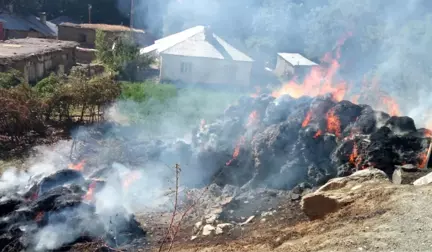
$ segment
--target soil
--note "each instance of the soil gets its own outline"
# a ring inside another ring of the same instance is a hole
[[[351,204],[334,213],[327,216],[323,219],[310,221],[303,215],[298,202],[282,202],[273,216],[257,217],[252,223],[245,225],[241,232],[236,232],[210,237],[199,238],[191,241],[191,228],[195,220],[185,221],[171,251],[180,252],[212,252],[221,251],[244,252],[281,251],[287,252],[310,251],[328,252],[333,251],[392,251],[396,252],[415,251],[432,251],[432,213],[429,208],[432,201],[432,186],[416,187],[409,185],[395,185],[387,183],[373,183],[359,186],[352,194],[356,194],[356,200]],[[149,232],[150,238],[149,242],[154,251],[158,251],[160,241],[169,222],[169,214],[149,218],[142,215],[140,219],[144,225],[153,227]],[[169,251],[167,247],[161,251]],[[266,221],[260,221],[263,217]]]

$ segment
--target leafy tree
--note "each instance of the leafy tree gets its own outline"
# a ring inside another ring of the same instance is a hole
[[[105,65],[122,79],[127,80],[134,80],[137,72],[144,70],[150,66],[154,61],[153,57],[145,55],[141,55],[138,47],[133,38],[129,34],[116,38],[115,41],[109,41],[106,36],[105,32],[98,30],[96,33],[96,38],[95,42],[97,51],[96,56],[97,60]],[[114,45],[111,48],[110,45]]]

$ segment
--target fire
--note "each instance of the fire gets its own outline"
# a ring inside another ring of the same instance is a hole
[[[35,221],[38,222],[42,221],[44,217],[44,212],[38,212],[35,217]]]
[[[335,111],[333,109],[329,111],[326,116],[327,120],[327,131],[334,134],[339,138],[341,135],[341,127],[339,118],[335,115]]]
[[[257,86],[256,91],[255,93],[251,95],[252,98],[256,98],[260,95],[261,91],[261,89],[262,88],[258,87]]]
[[[72,169],[78,171],[82,171],[84,170],[84,166],[86,161],[84,160],[82,160],[82,161],[75,165],[71,163],[71,164],[68,165],[69,169]]]
[[[309,111],[306,116],[303,122],[302,121],[302,126],[303,128],[307,126],[310,122],[312,114],[312,111]]]
[[[125,189],[129,188],[130,185],[137,180],[141,178],[141,174],[142,175],[140,171],[133,171],[129,173],[123,181],[123,186]]]
[[[237,143],[234,150],[232,157],[232,159],[227,162],[226,165],[228,166],[238,157],[240,153],[240,149],[243,144],[244,144],[245,140],[244,136],[242,136]]]
[[[384,109],[392,116],[398,116],[401,114],[400,111],[399,106],[395,100],[391,97],[385,95],[381,97],[381,101],[385,107]]]
[[[250,126],[256,124],[258,121],[259,115],[257,111],[255,110],[252,112],[251,113],[248,118],[248,121],[246,126]]]
[[[354,165],[356,164],[356,160],[358,156],[358,148],[357,143],[354,143],[352,152],[349,157],[349,162]]]
[[[92,201],[94,198],[95,188],[96,190],[97,183],[96,181],[92,181],[89,186],[88,189],[87,193],[83,196],[83,200],[88,201]]]
[[[322,135],[322,131],[320,130],[318,130],[314,136],[313,138],[315,138],[315,139]]]
[[[327,64],[327,67],[321,66],[313,67],[309,73],[304,79],[303,83],[298,83],[296,76],[292,79],[279,90],[273,92],[272,95],[276,97],[287,94],[294,98],[298,98],[302,96],[316,96],[331,93],[335,101],[342,101],[347,90],[347,83],[344,81],[337,81],[335,77],[340,65],[338,61],[340,57],[340,48],[348,37],[352,36],[352,33],[349,33],[337,42],[338,46],[335,59],[330,53],[325,54],[321,61]]]
[[[427,156],[427,151],[422,153],[419,156],[419,164],[418,164],[420,169],[423,169],[427,167],[427,161],[428,163]]]

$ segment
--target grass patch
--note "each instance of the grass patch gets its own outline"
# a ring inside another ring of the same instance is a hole
[[[143,132],[151,132],[155,134],[163,134],[170,133],[174,136],[177,136],[188,133],[192,127],[197,126],[202,119],[209,121],[213,120],[222,114],[227,107],[237,101],[244,93],[240,92],[204,89],[199,87],[178,89],[173,85],[169,84],[159,84],[148,81],[148,82],[137,83],[123,82],[120,106],[121,112],[130,118],[132,122],[137,123],[146,128]]]

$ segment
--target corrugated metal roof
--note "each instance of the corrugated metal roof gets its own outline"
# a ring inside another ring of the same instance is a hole
[[[298,53],[278,53],[279,57],[280,55],[281,57],[292,65],[295,66],[312,66],[319,65],[314,62],[306,58],[305,57]]]
[[[58,29],[56,25],[48,21],[44,25],[36,16],[30,15],[25,17],[21,16],[13,15],[9,13],[0,13],[0,22],[2,22],[5,29],[13,30],[26,31],[34,30],[39,32],[46,36],[57,36],[58,32]]]
[[[238,61],[246,61],[250,62],[253,61],[250,57],[240,51],[213,33],[211,33],[213,38],[212,41],[206,40],[205,35],[205,26],[197,26],[186,30],[166,37],[155,41],[155,44],[145,48],[141,49],[141,54],[156,51],[160,53],[175,55],[221,59],[226,59]]]

